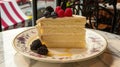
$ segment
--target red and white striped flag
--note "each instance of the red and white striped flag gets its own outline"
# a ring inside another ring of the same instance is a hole
[[[28,21],[28,18],[27,17],[22,11],[14,0],[9,0],[11,1],[0,1],[0,8],[1,16],[0,21],[1,19],[2,29],[4,30],[11,29],[19,27],[22,27],[28,24],[24,22]]]

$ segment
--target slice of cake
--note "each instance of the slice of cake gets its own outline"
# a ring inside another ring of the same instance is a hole
[[[38,33],[39,37],[43,44],[44,43],[47,47],[64,48],[85,48],[86,44],[85,37],[85,31],[84,27],[86,22],[86,18],[82,16],[79,16],[75,15],[71,17],[55,18],[47,18],[43,17],[37,20],[37,23],[36,28],[38,31]]]

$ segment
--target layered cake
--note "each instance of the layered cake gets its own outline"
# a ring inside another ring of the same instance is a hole
[[[86,22],[86,18],[82,16],[72,15],[74,16],[68,17],[64,17],[60,18],[62,17],[52,18],[47,18],[43,17],[37,20],[37,23],[36,28],[38,32],[39,38],[42,42],[44,44],[48,47],[57,48],[85,48],[86,44],[85,37],[85,31],[84,27]]]

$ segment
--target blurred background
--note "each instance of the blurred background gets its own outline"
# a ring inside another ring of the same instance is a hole
[[[15,0],[18,5],[24,14],[30,19],[32,19],[29,22],[28,26],[34,26],[36,21],[36,20],[40,18],[44,12],[46,7],[48,6],[52,6],[54,8],[57,6],[61,6],[63,9],[70,8],[73,10],[73,14],[85,16],[87,20],[85,27],[88,28],[100,30],[113,33],[118,34],[120,34],[120,0]],[[2,0],[0,0],[0,1],[4,1]]]

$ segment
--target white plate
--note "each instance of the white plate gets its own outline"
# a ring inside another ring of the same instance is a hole
[[[106,49],[107,43],[104,37],[103,37],[97,33],[89,29],[86,29],[86,42],[87,48],[85,49],[75,49],[59,48],[48,48],[49,50],[49,54],[47,55],[41,55],[34,52],[30,50],[30,45],[32,42],[33,41],[38,38],[36,29],[35,28],[31,28],[29,29],[24,31],[16,36],[13,42],[13,46],[16,50],[17,51],[25,56],[36,60],[45,62],[58,63],[65,63],[74,62],[87,60],[95,57],[101,54]]]

